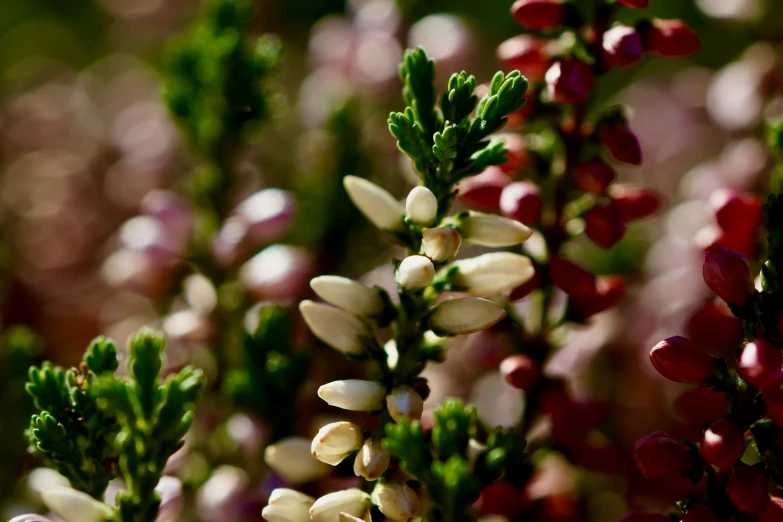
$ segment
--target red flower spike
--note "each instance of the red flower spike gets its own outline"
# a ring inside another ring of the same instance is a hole
[[[577,186],[582,190],[589,193],[597,195],[603,195],[616,178],[616,172],[609,164],[600,159],[593,159],[578,165],[574,171],[574,180]]]
[[[683,517],[681,522],[717,522],[717,517],[714,511],[705,505],[703,504],[698,504],[691,507]]]
[[[768,498],[768,482],[766,476],[756,468],[748,466],[739,466],[733,471],[725,489],[727,495],[738,511],[745,513],[756,513],[763,507]]]
[[[545,49],[547,41],[527,35],[518,35],[500,44],[497,50],[497,55],[503,65],[504,69],[508,71],[517,70],[531,81],[541,81],[552,62]]]
[[[607,147],[614,158],[621,162],[633,165],[641,165],[643,160],[641,146],[637,137],[630,129],[626,122],[622,121],[611,122],[601,126],[599,132],[599,137],[602,143]]]
[[[589,297],[594,295],[596,286],[595,276],[584,268],[572,262],[559,257],[553,257],[550,262],[549,267],[549,275],[553,283],[567,294],[573,297],[578,298]]]
[[[560,1],[554,0],[516,0],[511,7],[511,13],[518,23],[524,27],[534,30],[538,30],[552,28],[558,26],[561,22],[566,12],[565,6]]]
[[[618,0],[618,3],[626,7],[634,9],[643,9],[649,7],[650,0]]]
[[[514,182],[503,188],[500,198],[499,204],[501,213],[505,216],[526,224],[535,224],[540,218],[542,207],[542,201],[539,188],[533,183],[525,181],[520,182]]]
[[[700,40],[690,27],[680,20],[667,20],[655,19],[643,28],[643,38],[647,51],[660,56],[670,58],[681,58],[695,53],[701,48]]]
[[[609,190],[609,194],[618,209],[626,222],[630,222],[646,218],[654,214],[661,208],[663,200],[661,195],[656,191],[646,187],[634,185],[612,185]]]
[[[492,167],[488,168],[479,174],[467,178],[458,184],[458,193],[457,197],[461,203],[468,207],[488,211],[497,211],[499,208],[501,194],[505,186],[510,183],[509,177],[498,167]]]
[[[700,426],[711,423],[729,414],[729,403],[725,394],[713,391],[711,388],[702,387],[689,390],[680,395],[674,402],[674,409],[678,415],[690,424]]]
[[[730,233],[744,236],[754,233],[761,225],[763,219],[762,202],[752,194],[739,192],[729,189],[721,189],[712,193],[707,204],[715,215],[719,226],[725,231]]]
[[[719,300],[710,300],[695,312],[691,317],[687,325],[688,337],[708,353],[725,356],[731,354],[737,347],[744,335],[743,324],[741,320],[733,315],[724,302]]]
[[[539,381],[541,376],[541,366],[528,356],[521,354],[517,354],[506,358],[501,363],[499,369],[507,383],[516,388],[524,391],[528,391],[534,388]]]
[[[476,504],[478,511],[483,515],[501,515],[510,520],[514,519],[520,510],[519,500],[520,494],[519,490],[512,484],[508,482],[502,481],[487,486],[482,489],[480,497]]]
[[[621,519],[620,522],[671,522],[670,518],[664,515],[656,513],[643,511],[636,511],[628,514]]]
[[[754,282],[747,259],[743,254],[720,247],[716,247],[706,253],[703,268],[703,278],[709,288],[722,299],[728,303],[738,305],[744,304],[749,296],[754,290]]]
[[[737,366],[740,377],[753,387],[763,391],[771,390],[778,387],[783,380],[783,354],[780,349],[760,338],[746,344],[741,353]]]
[[[672,381],[700,386],[705,386],[708,379],[717,373],[717,367],[715,359],[705,353],[689,340],[680,336],[676,336],[665,339],[653,347],[650,353],[652,363],[656,370],[664,377]]]
[[[574,58],[570,58],[554,63],[547,71],[545,77],[548,93],[553,102],[559,103],[577,105],[585,102],[591,93],[594,81],[594,73],[588,65]]]
[[[591,209],[584,215],[585,223],[585,233],[592,241],[602,248],[607,249],[613,246],[622,239],[625,234],[627,228],[618,209],[614,205],[611,201],[601,201]]]
[[[722,471],[730,470],[741,458],[745,452],[744,436],[732,423],[727,420],[723,419],[712,424],[704,433],[701,443],[700,453],[702,457],[706,462]]]
[[[765,394],[766,414],[778,427],[783,427],[783,390],[777,388],[769,391]]]
[[[783,518],[783,499],[776,497],[768,497],[767,501],[761,509],[756,513],[755,518],[756,522],[780,522]]]
[[[633,27],[619,25],[610,29],[604,34],[602,44],[605,53],[610,62],[618,67],[623,68],[630,66],[638,62],[642,57],[644,53],[644,49],[641,36]]]
[[[684,444],[661,432],[653,432],[640,439],[634,447],[634,459],[637,467],[645,478],[650,479],[673,477],[679,476],[691,467],[692,460],[689,448]]]

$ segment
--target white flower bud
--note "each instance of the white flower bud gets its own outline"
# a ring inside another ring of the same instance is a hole
[[[277,488],[271,492],[268,502],[269,505],[282,504],[305,504],[309,507],[315,502],[314,498],[310,496],[293,489],[287,488]]]
[[[377,480],[387,470],[390,463],[390,455],[382,446],[380,439],[374,438],[367,438],[357,454],[354,463],[354,472],[356,476],[360,476],[369,481]]]
[[[113,510],[107,505],[78,490],[63,486],[48,488],[41,492],[41,497],[44,504],[65,522],[103,522],[113,515]]]
[[[359,316],[375,316],[381,314],[386,306],[386,303],[382,297],[379,289],[369,287],[360,282],[343,277],[330,275],[316,277],[310,281],[310,285],[314,292],[327,303]]]
[[[403,228],[404,207],[389,193],[377,185],[362,178],[354,176],[344,176],[343,183],[346,191],[356,207],[380,230],[394,230]]]
[[[437,215],[438,205],[436,196],[427,188],[422,186],[416,186],[409,194],[406,200],[406,211],[409,218],[418,225],[423,226],[430,226],[435,220]]]
[[[509,289],[514,288],[530,280],[536,274],[530,259],[522,255],[506,252],[494,252],[467,259],[457,261],[451,264],[457,268],[452,277],[452,282],[455,286],[455,289],[464,290],[477,295],[491,295]]]
[[[264,457],[266,464],[285,480],[290,483],[297,484],[311,481],[324,476],[330,472],[330,467],[314,458],[311,454],[311,441],[303,437],[287,437],[265,448]]]
[[[25,515],[20,515],[13,518],[7,522],[54,522],[50,519],[36,514],[23,514]]]
[[[262,517],[269,522],[306,522],[310,521],[309,510],[316,499],[295,490],[286,488],[276,488],[270,495],[268,505],[262,509]]]
[[[315,501],[309,512],[313,522],[339,522],[341,513],[360,518],[364,517],[371,504],[370,496],[356,487],[351,489],[343,490],[328,494]]]
[[[335,381],[321,386],[318,390],[318,396],[330,405],[351,411],[376,411],[382,409],[386,392],[386,387],[375,381],[370,381],[350,379],[346,380]]]
[[[311,444],[311,452],[314,457],[323,462],[334,466],[338,464],[354,451],[360,448],[364,439],[361,428],[352,422],[342,421],[331,423],[321,428]]]
[[[467,216],[462,218],[459,223],[459,231],[466,243],[492,247],[507,247],[517,245],[525,241],[533,234],[528,227],[517,221],[505,217],[477,212],[469,212]]]
[[[467,453],[467,459],[470,466],[474,467],[477,460],[480,455],[484,453],[488,449],[485,445],[472,438],[468,440]]]
[[[369,510],[363,518],[359,518],[344,512],[339,513],[339,522],[371,522]]]
[[[476,297],[465,297],[443,301],[435,306],[430,313],[427,325],[438,335],[461,335],[476,332],[494,325],[506,316],[505,310],[497,304],[489,300]]]
[[[306,323],[315,336],[328,345],[341,352],[348,354],[358,354],[364,351],[366,341],[372,338],[372,334],[368,326],[357,317],[337,308],[323,304],[305,300],[300,303],[299,308]]]
[[[398,284],[404,289],[410,291],[416,291],[421,290],[430,284],[434,276],[435,272],[434,266],[431,260],[424,256],[416,255],[405,257],[400,264],[397,271],[396,278]]]
[[[386,399],[387,408],[392,419],[396,421],[404,417],[414,420],[419,420],[423,412],[423,399],[414,389],[408,386],[400,386],[393,389]]]
[[[398,522],[405,522],[416,515],[419,510],[419,500],[417,495],[411,488],[404,484],[400,483],[379,483],[375,487],[372,493],[372,501],[388,519]]]
[[[423,234],[422,245],[423,253],[434,262],[444,262],[454,257],[458,252],[462,242],[461,237],[458,231],[451,227],[439,227],[426,230]]]

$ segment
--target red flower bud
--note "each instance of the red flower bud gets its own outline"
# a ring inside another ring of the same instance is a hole
[[[511,520],[515,518],[520,509],[520,491],[512,484],[505,481],[501,481],[486,486],[481,490],[481,494],[475,506],[482,515],[501,515],[507,519]]]
[[[650,0],[618,0],[617,2],[626,7],[636,9],[643,9],[648,7],[650,3]]]
[[[511,13],[518,23],[524,27],[534,30],[538,30],[550,28],[558,26],[561,22],[565,14],[565,6],[560,2],[556,0],[516,0],[511,7]]]
[[[533,389],[540,379],[541,373],[540,365],[528,356],[521,354],[517,354],[506,358],[501,363],[499,369],[507,383],[515,388],[526,391]]]
[[[518,35],[502,43],[497,50],[498,57],[507,71],[518,70],[531,81],[542,80],[552,61],[545,49],[547,41],[527,35]]]
[[[634,185],[613,185],[609,190],[609,194],[626,223],[642,219],[650,216],[658,211],[662,205],[662,196],[656,191],[646,187]]]
[[[683,517],[681,522],[717,522],[717,517],[714,511],[703,504],[698,504],[691,507]]]
[[[628,514],[621,519],[620,522],[672,522],[668,517],[661,514],[643,511],[636,511]]]
[[[573,455],[573,460],[575,464],[591,472],[609,475],[619,473],[623,468],[620,450],[609,442],[601,442],[585,441],[576,448]]]
[[[599,137],[602,143],[607,147],[614,158],[622,162],[633,165],[641,165],[643,160],[641,146],[638,139],[635,134],[631,131],[626,122],[620,121],[608,123],[601,126],[599,132]]]
[[[761,509],[756,513],[755,518],[756,522],[780,522],[783,518],[783,499],[776,497],[768,497],[768,499]]]
[[[746,344],[741,353],[737,366],[738,373],[742,379],[755,388],[765,391],[778,387],[783,379],[783,354],[780,349],[760,338]]]
[[[525,140],[522,135],[515,133],[497,133],[494,138],[502,141],[506,151],[506,163],[498,167],[505,173],[512,176],[524,167],[529,160],[529,154]]]
[[[600,195],[604,194],[616,177],[616,172],[611,166],[601,159],[593,159],[578,165],[574,171],[574,180],[577,186],[582,190],[591,194]]]
[[[674,408],[678,415],[688,422],[693,425],[701,426],[713,422],[729,414],[729,403],[725,394],[713,391],[711,388],[701,387],[689,390],[680,395],[674,402]]]
[[[651,349],[650,357],[653,365],[660,374],[671,381],[702,386],[706,385],[706,380],[716,374],[717,370],[716,360],[702,351],[692,341],[680,336],[674,336],[660,342]]]
[[[741,458],[745,451],[744,438],[743,434],[729,421],[722,419],[712,424],[704,433],[701,443],[700,453],[702,457],[706,462],[722,471],[730,470]]]
[[[619,25],[610,29],[604,34],[602,44],[605,52],[610,62],[621,68],[627,67],[636,63],[642,58],[644,51],[642,40],[640,35],[635,28]]]
[[[687,325],[688,338],[700,346],[703,350],[716,355],[729,355],[736,349],[744,334],[742,321],[734,316],[723,301],[711,300],[706,303],[693,314]]]
[[[763,215],[761,201],[752,194],[738,192],[730,189],[721,189],[712,193],[709,199],[709,206],[715,214],[718,224],[723,230],[739,235],[746,235],[754,233],[762,223]]]
[[[783,390],[776,388],[769,391],[765,394],[766,414],[778,427],[783,427]]]
[[[585,221],[585,233],[591,240],[599,246],[606,249],[613,246],[622,239],[626,231],[626,225],[619,211],[611,201],[601,201],[586,213],[584,217]]]
[[[574,297],[588,297],[594,295],[596,286],[595,276],[580,266],[572,262],[559,257],[554,257],[550,260],[549,269],[549,275],[553,283],[567,294]]]
[[[458,199],[465,205],[472,208],[488,211],[497,211],[499,208],[501,193],[504,187],[510,183],[509,177],[498,167],[492,167],[488,168],[479,174],[467,178],[458,184]]]
[[[653,432],[640,439],[634,447],[634,459],[637,467],[645,478],[650,479],[673,477],[679,476],[691,467],[692,461],[690,450],[686,445],[661,432]]]
[[[525,181],[512,183],[504,188],[500,196],[500,209],[503,215],[526,224],[534,224],[539,220],[542,208],[542,201],[539,188],[535,184]]]
[[[655,19],[643,28],[643,40],[648,51],[663,57],[679,58],[695,53],[700,49],[700,40],[690,27],[680,20],[667,20]]]
[[[754,290],[754,282],[747,259],[743,254],[723,248],[717,247],[706,253],[703,268],[703,278],[709,288],[722,299],[730,304],[741,305],[745,303],[748,297]]]
[[[570,58],[555,63],[550,67],[545,76],[548,92],[553,102],[577,105],[585,102],[591,93],[594,81],[594,73],[588,65],[574,58]]]
[[[595,293],[589,297],[585,297],[573,298],[574,303],[578,310],[585,318],[605,311],[621,303],[626,294],[626,285],[622,278],[615,276],[601,276],[596,279],[596,284]]]
[[[755,513],[763,507],[768,498],[768,482],[766,476],[756,468],[748,466],[740,466],[734,469],[728,482],[725,489],[726,493],[738,511],[746,513]]]

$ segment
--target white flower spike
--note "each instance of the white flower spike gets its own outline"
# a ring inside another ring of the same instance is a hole
[[[478,295],[490,295],[514,288],[530,280],[535,275],[535,270],[530,259],[522,255],[506,252],[494,252],[467,259],[459,260],[449,265],[458,267],[451,279],[457,290],[463,290]]]
[[[386,387],[375,381],[356,380],[352,379],[336,381],[323,385],[318,390],[318,396],[330,405],[351,411],[376,411],[382,409],[386,392]]]
[[[395,230],[402,229],[404,225],[403,219],[405,211],[403,206],[387,191],[375,184],[362,178],[354,176],[345,176],[342,181],[349,196],[357,208],[380,230]]]
[[[466,243],[491,247],[507,247],[520,244],[529,238],[532,234],[531,229],[519,222],[505,217],[477,212],[469,212],[466,216],[460,218],[458,229]]]
[[[488,328],[503,319],[506,315],[505,309],[497,304],[489,300],[476,297],[463,297],[444,301],[435,306],[432,310],[427,324],[437,335],[462,335],[476,332]]]
[[[311,444],[311,452],[314,457],[323,462],[334,466],[340,463],[351,453],[361,447],[364,439],[361,428],[352,422],[342,421],[329,424],[321,428]]]
[[[421,186],[416,186],[409,194],[406,200],[406,211],[409,218],[416,224],[420,226],[430,226],[435,220],[437,216],[438,205],[436,196],[428,188]]]
[[[337,308],[321,303],[305,300],[300,303],[299,308],[305,321],[313,334],[326,344],[343,353],[350,354],[358,354],[364,352],[366,340],[372,338],[372,334],[368,326],[357,317]]]
[[[329,275],[315,277],[310,281],[310,285],[314,292],[327,303],[355,315],[364,316],[375,316],[381,314],[386,306],[386,302],[381,296],[381,292],[376,288],[371,288],[359,282],[344,277]]]

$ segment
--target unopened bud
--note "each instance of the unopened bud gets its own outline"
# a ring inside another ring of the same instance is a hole
[[[291,299],[302,295],[307,290],[307,284],[313,273],[313,262],[310,253],[303,248],[279,244],[265,248],[241,267],[239,277],[242,283],[253,296],[258,299]]]
[[[546,29],[558,26],[561,22],[565,14],[565,6],[558,0],[516,0],[511,8],[511,14],[517,21],[522,26],[532,30],[537,30]]]
[[[783,352],[777,347],[762,339],[755,339],[744,346],[737,365],[737,369],[740,377],[753,387],[763,391],[771,390],[777,388],[783,380]]]
[[[674,410],[680,417],[692,425],[701,426],[714,422],[729,414],[729,403],[726,395],[707,387],[700,387],[691,389],[685,392],[676,399],[674,403]]]
[[[419,499],[415,492],[409,487],[401,483],[392,482],[388,483],[378,483],[375,487],[372,493],[372,501],[387,518],[396,522],[404,522],[417,515],[419,508]]]
[[[338,276],[327,275],[316,277],[310,281],[310,286],[316,294],[329,304],[356,315],[365,316],[375,316],[381,314],[387,305],[378,289],[369,287],[360,282]]]
[[[507,383],[516,388],[525,391],[531,391],[538,383],[541,376],[541,366],[528,356],[521,354],[516,354],[508,357],[501,362],[500,367],[500,371]]]
[[[406,211],[409,218],[418,225],[423,226],[429,226],[435,221],[438,209],[438,204],[436,196],[427,188],[423,186],[416,186],[409,194],[406,201]]]
[[[344,176],[343,181],[345,188],[356,207],[380,230],[396,230],[403,228],[404,207],[389,193],[377,185],[362,178],[354,176]]]
[[[722,471],[730,470],[741,458],[745,451],[744,435],[729,421],[724,419],[714,423],[704,432],[700,447],[700,453],[703,459],[709,464],[714,466]]]
[[[518,245],[528,239],[532,233],[530,229],[518,221],[495,215],[476,212],[468,212],[465,216],[460,216],[458,229],[465,243],[491,247],[506,247]]]
[[[622,162],[633,165],[641,165],[643,160],[641,146],[637,137],[630,129],[626,122],[621,120],[601,124],[599,131],[599,136],[601,141],[607,148],[615,159]]]
[[[447,261],[455,257],[459,250],[462,240],[460,234],[454,228],[446,226],[428,229],[424,232],[422,240],[422,250],[425,255],[434,262],[438,263]]]
[[[407,418],[413,420],[419,420],[423,412],[423,399],[414,389],[409,386],[400,386],[393,389],[390,394],[386,397],[386,404],[390,415],[395,422],[402,418]]]
[[[507,71],[517,70],[529,80],[534,81],[541,80],[549,67],[551,61],[546,50],[547,41],[528,35],[519,35],[501,43],[497,50],[497,55]]]
[[[490,327],[498,322],[506,316],[505,310],[497,304],[486,299],[475,297],[465,297],[442,301],[431,310],[427,323],[428,327],[438,335],[444,336],[451,335],[463,335],[479,331]]]
[[[783,390],[779,388],[768,391],[765,395],[766,415],[779,427],[783,427]]]
[[[726,355],[733,354],[744,335],[743,322],[732,314],[725,302],[717,299],[711,299],[693,313],[687,325],[688,338],[689,338],[707,352],[718,355]]]
[[[389,453],[382,447],[380,439],[372,437],[365,440],[357,454],[354,463],[354,472],[357,477],[360,476],[369,481],[377,480],[389,467],[391,457]]]
[[[503,188],[509,184],[510,180],[500,167],[495,166],[491,166],[479,174],[466,178],[459,183],[457,197],[461,203],[468,207],[486,211],[497,211],[499,207],[500,199]]]
[[[764,473],[754,467],[742,465],[734,469],[728,482],[725,489],[727,495],[738,511],[751,514],[758,512],[766,502],[768,497],[768,481]]]
[[[350,354],[358,354],[364,351],[367,340],[372,339],[373,335],[367,325],[355,316],[331,306],[306,300],[300,303],[299,308],[306,323],[315,336],[326,344],[343,353]]]
[[[621,68],[627,67],[636,63],[642,58],[644,51],[642,40],[640,35],[635,28],[619,25],[612,28],[605,33],[603,37],[603,48],[607,56],[611,62]]]
[[[41,491],[41,499],[45,505],[65,522],[102,522],[112,517],[113,511],[109,506],[96,500],[87,494],[69,487],[53,487]]]
[[[309,511],[312,522],[339,522],[341,513],[343,513],[358,518],[363,518],[366,513],[369,509],[371,504],[371,500],[369,495],[357,488],[353,488],[331,493],[317,499]]]
[[[556,103],[576,105],[586,102],[592,90],[594,81],[594,73],[586,63],[574,58],[569,58],[555,63],[550,67],[545,76],[549,97]]]
[[[295,437],[291,436],[280,440],[266,448],[264,452],[264,460],[268,466],[289,483],[298,484],[321,478],[330,472],[330,467],[311,456],[311,440],[303,437]]]
[[[503,189],[500,200],[500,209],[504,216],[529,225],[536,223],[540,218],[543,203],[540,194],[539,188],[534,183],[522,181],[510,184]]]
[[[414,292],[422,290],[432,282],[435,272],[434,266],[431,260],[425,256],[413,255],[405,258],[399,265],[396,275],[396,280],[400,287],[408,291]]]
[[[714,358],[704,352],[696,345],[686,338],[678,336],[665,339],[653,347],[650,353],[650,357],[653,365],[660,374],[666,378],[675,382],[705,386],[708,379],[716,375],[717,371],[717,365]]]
[[[268,505],[262,509],[262,517],[269,522],[306,522],[310,519],[309,510],[316,499],[292,489],[282,488],[276,488],[270,495]]]
[[[662,196],[656,191],[647,187],[632,185],[613,185],[609,190],[609,194],[620,213],[624,221],[629,222],[640,220],[655,214],[662,206]]]
[[[550,260],[549,269],[549,275],[554,285],[561,289],[567,294],[573,297],[591,297],[595,292],[595,276],[587,270],[577,264],[559,257],[554,257]]]
[[[318,389],[318,396],[330,405],[351,411],[376,411],[382,409],[386,393],[386,387],[375,381],[356,380],[352,379],[331,382],[322,386]]]
[[[592,208],[584,215],[585,225],[585,233],[594,243],[603,248],[607,249],[613,246],[622,239],[626,231],[626,225],[618,209],[609,201],[601,201]]]
[[[658,478],[672,478],[680,476],[693,464],[689,448],[684,444],[661,432],[654,432],[647,435],[638,441],[634,449],[634,457],[637,467],[645,478],[651,479]]]
[[[580,164],[575,168],[574,175],[574,180],[577,186],[584,191],[596,195],[603,195],[616,178],[616,172],[610,165],[601,159],[593,159]]]
[[[506,252],[494,252],[472,258],[456,261],[449,266],[458,268],[453,274],[452,282],[456,289],[463,290],[478,295],[492,295],[518,286],[530,280],[536,274],[530,259],[522,255]]]
[[[647,51],[663,57],[680,58],[697,52],[701,46],[699,38],[690,27],[680,20],[666,20],[656,19],[643,27],[643,37]]]
[[[727,303],[738,305],[743,305],[754,290],[754,282],[747,259],[743,254],[717,246],[706,253],[703,268],[703,277],[708,287]]]
[[[293,195],[283,190],[276,188],[268,188],[259,191],[250,196],[239,204],[233,212],[247,223],[247,238],[255,245],[264,244],[276,241],[284,235],[293,223],[296,213],[296,201]]]
[[[351,453],[360,448],[364,439],[361,428],[353,422],[341,421],[329,424],[321,428],[311,444],[311,452],[313,456],[322,462],[335,466],[341,462]]]
[[[783,519],[783,500],[779,497],[774,497],[770,496],[764,505],[755,516],[755,520],[758,522],[777,522]]]
[[[712,193],[709,198],[708,205],[716,217],[717,222],[721,229],[736,234],[755,234],[763,219],[762,204],[758,197],[750,193],[745,193],[727,189],[721,189]]]

